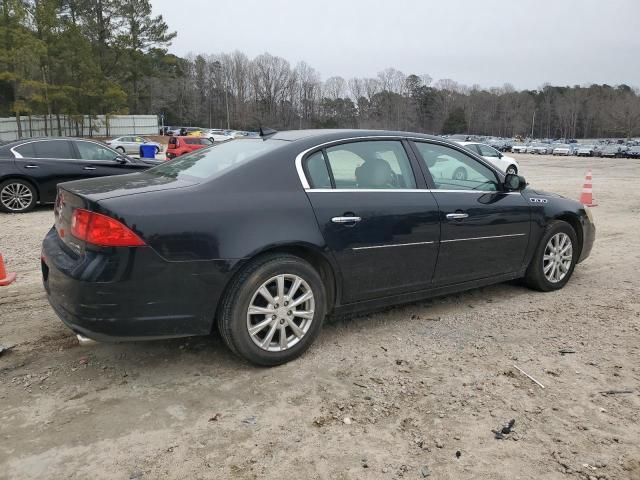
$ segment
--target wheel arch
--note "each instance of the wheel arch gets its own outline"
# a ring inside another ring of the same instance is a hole
[[[292,243],[288,244],[281,244],[268,246],[261,249],[236,264],[231,271],[225,286],[219,298],[212,329],[215,328],[216,323],[215,318],[218,317],[223,300],[228,293],[228,291],[234,280],[247,265],[258,259],[267,255],[278,254],[289,254],[300,258],[311,264],[319,273],[325,287],[327,298],[326,312],[328,316],[333,311],[338,297],[338,272],[337,268],[327,256],[319,247],[306,243]]]
[[[574,230],[578,239],[578,259],[580,256],[582,251],[583,245],[584,235],[582,226],[581,222],[579,218],[576,214],[568,213],[563,213],[554,217],[554,220],[558,220],[563,221],[569,224]]]

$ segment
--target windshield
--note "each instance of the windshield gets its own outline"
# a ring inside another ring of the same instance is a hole
[[[254,140],[237,140],[216,144],[209,147],[200,149],[188,154],[180,156],[175,159],[148,170],[147,172],[157,175],[175,178],[190,177],[202,179],[209,179],[220,175],[265,153],[288,143],[282,140],[267,140],[258,139]]]

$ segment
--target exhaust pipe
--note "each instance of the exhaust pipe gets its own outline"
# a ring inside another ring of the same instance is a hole
[[[96,341],[84,336],[80,334],[76,335],[78,341],[81,346],[91,345],[97,343]]]

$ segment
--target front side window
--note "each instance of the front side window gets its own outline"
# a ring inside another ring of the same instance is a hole
[[[113,160],[119,155],[111,149],[100,145],[96,143],[83,141],[75,142],[79,152],[80,159],[85,160]]]
[[[499,152],[495,149],[489,146],[480,144],[478,147],[482,156],[486,157],[499,158],[500,156]]]
[[[326,154],[334,180],[336,189],[412,189],[416,188],[415,178],[410,163],[401,141],[360,141],[333,146],[326,149]]]
[[[479,153],[478,146],[475,144],[468,144],[463,146],[465,147],[465,148],[474,153],[477,154]]]
[[[415,142],[417,149],[434,182],[436,189],[453,190],[497,191],[499,187],[498,179],[492,170],[478,161],[460,151],[446,146],[421,142]]]

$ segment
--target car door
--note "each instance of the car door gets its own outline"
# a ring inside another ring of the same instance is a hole
[[[131,173],[143,169],[149,168],[149,166],[142,163],[135,162],[122,156],[117,152],[107,146],[88,140],[76,140],[72,143],[75,145],[78,168],[81,171],[84,178],[88,178]]]
[[[507,192],[503,190],[501,176],[487,164],[470,155],[462,149],[438,143],[413,141],[414,147],[440,210],[441,233],[439,254],[434,276],[434,285],[446,285],[518,272],[522,269],[530,232],[530,206],[520,192]],[[464,169],[464,175],[459,174]]]
[[[438,208],[433,195],[425,188],[424,177],[417,183],[414,170],[419,172],[419,166],[407,151],[402,140],[365,139],[342,142],[311,152],[301,162],[310,182],[307,192],[327,247],[339,266],[342,279],[341,303],[345,304],[383,296],[426,289],[430,286],[437,256],[440,229]]]
[[[70,140],[65,139],[49,139],[45,140],[34,140],[12,148],[15,159],[15,164],[18,172],[31,180],[37,186],[40,202],[47,203],[55,200],[57,184],[64,182],[81,178],[82,174],[78,171]]]

